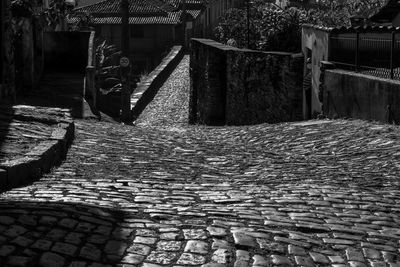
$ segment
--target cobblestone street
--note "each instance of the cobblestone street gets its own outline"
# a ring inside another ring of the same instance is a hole
[[[0,266],[142,266],[146,267],[169,266],[255,266],[375,266],[400,267],[400,129],[395,126],[377,124],[355,120],[321,120],[271,125],[267,124],[243,127],[210,127],[186,125],[189,69],[187,55],[133,127],[91,120],[76,120],[76,137],[63,164],[34,184],[0,194]]]

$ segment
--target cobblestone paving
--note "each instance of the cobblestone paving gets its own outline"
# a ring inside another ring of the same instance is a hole
[[[42,122],[28,122],[21,120],[12,118],[14,111],[10,108],[1,108],[0,113],[0,163],[4,162],[8,160],[15,159],[21,157],[27,153],[42,141],[46,140],[51,136],[52,126]]]
[[[3,164],[12,160],[20,160],[27,156],[28,153],[33,151],[39,145],[44,142],[48,142],[52,136],[52,132],[58,128],[60,123],[65,123],[73,120],[67,114],[68,110],[43,108],[34,108],[27,106],[18,105],[12,106],[2,103],[0,106],[0,164]]]
[[[191,126],[155,127],[149,119],[145,125],[134,127],[91,121],[77,121],[76,139],[64,164],[33,185],[13,190],[0,195],[0,266],[142,266],[146,267],[169,266],[255,266],[400,266],[400,166],[399,162],[400,131],[398,127],[355,121],[316,121],[244,127],[207,127]]]
[[[189,104],[188,89],[190,85],[189,82],[189,56],[186,55],[171,75],[171,76],[160,89],[158,93],[151,103],[146,108],[142,113],[140,117],[136,120],[136,124],[142,126],[169,126],[184,125],[188,122]]]

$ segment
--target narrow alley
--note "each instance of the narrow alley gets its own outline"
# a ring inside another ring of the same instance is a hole
[[[76,128],[75,139],[64,162],[34,184],[5,192],[0,195],[0,266],[142,266],[146,267],[169,266],[338,266],[400,266],[400,129],[395,126],[371,123],[358,120],[315,120],[302,122],[234,127],[187,126],[189,79],[189,59],[186,55],[152,102],[132,126],[93,120],[75,120]]]

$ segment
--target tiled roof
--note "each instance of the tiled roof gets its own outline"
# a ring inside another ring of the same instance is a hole
[[[187,6],[191,6],[195,5],[197,6],[201,6],[205,5],[205,1],[203,0],[186,0],[186,4]],[[184,0],[165,0],[165,2],[169,3],[169,4],[174,6],[175,7],[179,7],[177,6],[182,5],[183,1]]]
[[[182,10],[180,5],[183,0],[129,0],[130,13],[129,24],[179,24],[181,21]],[[92,15],[94,24],[121,24],[120,9],[120,0],[104,0],[98,3],[82,7],[75,9],[76,14],[88,13]],[[189,15],[195,19],[200,15],[203,5],[203,0],[186,0],[186,10]],[[79,20],[76,18],[72,17],[68,19],[69,24]]]
[[[302,27],[306,28],[310,28],[323,31],[329,32],[333,30],[335,28],[331,27],[327,27],[318,25],[310,24],[309,24],[305,23],[307,24],[302,24]]]
[[[331,33],[354,33],[357,31],[361,33],[370,32],[389,32],[393,31],[400,32],[400,27],[384,26],[373,26],[375,25],[367,26],[346,27],[339,27],[335,28],[331,27],[325,27],[317,25],[307,24],[303,24],[302,27],[307,28],[315,29],[325,31]]]
[[[182,4],[183,0],[129,0],[129,8],[130,14],[144,14],[148,15],[161,14],[167,12],[178,11]],[[81,7],[75,9],[76,12],[81,13],[90,13],[93,15],[109,14],[113,14],[120,13],[120,0],[103,0],[103,1],[93,4]],[[200,10],[204,4],[203,0],[186,0],[186,10]]]
[[[156,16],[130,17],[129,20],[129,24],[133,24],[137,25],[144,24],[150,25],[148,24],[155,24],[174,25],[179,23],[180,21],[180,12],[171,12],[166,16]],[[121,17],[97,17],[99,18],[94,18],[94,24],[121,24]]]
[[[195,19],[201,14],[201,10],[187,10],[188,15],[189,14]]]
[[[75,9],[76,12],[81,13],[89,13],[93,15],[101,15],[120,14],[120,0],[105,0],[98,3],[82,7]],[[162,14],[166,12],[161,6],[166,4],[161,1],[155,0],[129,0],[129,14],[147,14],[149,15],[154,14]]]
[[[80,7],[85,6],[97,3],[102,1],[104,0],[79,0],[77,3],[79,8]]]

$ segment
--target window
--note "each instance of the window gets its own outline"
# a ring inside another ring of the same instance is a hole
[[[143,38],[144,36],[144,26],[142,25],[130,25],[130,34],[131,38]]]

